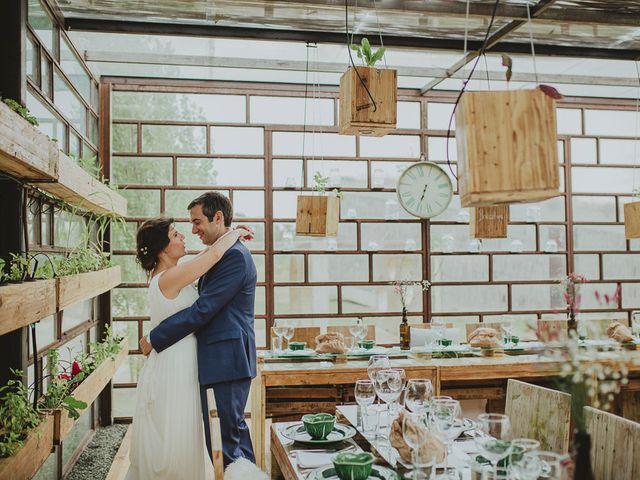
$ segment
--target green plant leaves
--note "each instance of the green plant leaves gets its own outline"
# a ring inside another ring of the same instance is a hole
[[[369,67],[373,67],[376,62],[380,61],[383,57],[385,52],[385,48],[383,46],[374,52],[371,47],[369,40],[365,37],[363,37],[360,45],[356,44],[351,44],[350,48],[357,53],[358,58],[361,59],[364,65]]]
[[[75,399],[73,396],[67,396],[63,401],[62,405],[68,413],[70,417],[77,420],[80,416],[78,409],[86,409],[88,405],[86,402]]]

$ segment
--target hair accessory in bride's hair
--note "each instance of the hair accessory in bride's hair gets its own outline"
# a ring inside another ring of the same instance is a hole
[[[141,254],[146,255],[148,252],[148,248],[146,246],[139,248],[140,253],[143,253]]]

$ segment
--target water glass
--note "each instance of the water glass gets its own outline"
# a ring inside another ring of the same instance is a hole
[[[403,387],[403,383],[401,375],[398,370],[384,369],[386,370],[380,370],[375,373],[375,381],[374,379],[375,390],[378,398],[388,405],[388,412],[389,427],[391,420],[391,406],[399,397]]]
[[[282,347],[283,341],[282,337],[276,336],[277,337],[272,337],[271,342],[271,348],[273,353],[276,354],[282,352]]]
[[[368,378],[373,382],[375,382],[375,377],[377,372],[382,370],[389,369],[391,365],[388,356],[384,355],[372,355],[369,359],[367,370]]]
[[[424,416],[421,414],[405,412],[403,417],[402,426],[402,430],[403,438],[407,445],[411,450],[411,463],[414,470],[414,479],[415,477],[417,458],[422,446],[426,441],[428,437],[428,430],[425,424]]]
[[[351,336],[345,336],[344,339],[344,343],[346,350],[347,348],[347,353],[349,353],[353,352],[355,345],[355,338]]]
[[[363,430],[363,435],[368,438],[374,437],[378,428],[379,424],[380,416],[380,410],[371,405],[362,410]]]
[[[509,436],[509,431],[510,425],[508,416],[500,414],[481,414],[478,418],[478,428],[482,434],[476,437],[475,442],[479,449],[482,456],[489,460],[493,467],[494,476],[497,476],[497,465],[500,460],[510,455],[512,450],[512,447]]]
[[[423,414],[423,415],[427,412],[430,401],[433,394],[433,389],[432,382],[427,379],[410,379],[407,383],[405,394],[405,407],[410,411],[414,413]]]
[[[526,478],[522,472],[525,470],[524,460],[524,456],[527,452],[536,451],[540,448],[540,443],[538,440],[525,438],[518,438],[511,441],[513,451],[510,459],[508,471],[510,475],[516,479]]]
[[[289,344],[292,338],[294,337],[295,331],[294,327],[290,326],[287,326],[285,331],[284,336],[287,340],[287,348],[289,348]]]
[[[361,413],[363,420],[363,429],[366,429],[366,409],[375,402],[376,395],[374,383],[370,380],[357,380],[355,385],[354,392],[355,399],[360,408]]]
[[[453,399],[439,399],[432,400],[429,414],[429,419],[433,429],[440,434],[445,442],[447,450],[447,454],[445,458],[444,467],[444,474],[442,478],[448,478],[448,466],[449,454],[454,440],[461,432],[461,424],[459,418],[461,414],[460,402]]]

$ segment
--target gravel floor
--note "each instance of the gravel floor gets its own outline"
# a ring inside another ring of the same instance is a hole
[[[114,458],[126,432],[128,425],[115,424],[114,425],[98,429],[95,434],[92,440],[82,453],[68,477],[68,480],[104,480],[107,475]]]

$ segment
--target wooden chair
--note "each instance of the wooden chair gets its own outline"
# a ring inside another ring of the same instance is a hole
[[[306,342],[307,344],[307,348],[314,349],[316,345],[315,340],[316,336],[320,335],[320,327],[294,327],[294,335],[291,341]],[[272,327],[271,332],[272,338],[276,336]]]
[[[640,424],[607,412],[590,407],[585,407],[585,418],[586,428],[591,437],[591,461],[594,477],[599,480],[634,480],[640,478]]]
[[[349,326],[338,325],[340,326],[327,326],[327,332],[337,332],[343,334],[343,336],[352,336],[349,330]],[[364,339],[367,340],[376,340],[376,331],[374,325],[367,325],[367,333]]]
[[[608,327],[612,322],[616,321],[621,323],[628,327],[629,325],[629,320],[626,318],[622,318],[618,319],[595,319],[579,320],[585,323],[588,338],[592,339],[603,338],[607,338],[608,336],[606,332]]]
[[[539,319],[537,322],[537,328],[536,333],[541,342],[558,341],[563,341],[567,339],[567,320],[545,320]]]
[[[571,409],[571,395],[561,392],[515,380],[509,378],[507,386],[505,413],[510,418],[510,433],[513,438],[532,438],[541,442],[541,450],[566,454],[569,448]]]
[[[502,331],[502,324],[498,322],[482,322],[478,323],[469,323],[465,324],[466,338],[467,342],[471,334],[477,329],[482,327],[485,328],[492,328],[496,330],[499,335]]]
[[[432,323],[421,323],[417,324],[410,324],[410,328],[423,329],[430,329],[432,328],[434,324]],[[454,324],[452,323],[439,323],[435,325],[442,326],[445,328],[454,328]]]

